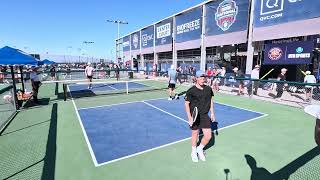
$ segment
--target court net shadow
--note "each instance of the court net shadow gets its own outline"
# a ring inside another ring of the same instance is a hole
[[[33,100],[30,100],[26,102],[23,106],[23,108],[28,108],[38,106],[45,105],[49,105],[50,99],[51,98],[41,98],[40,100],[39,98],[39,103],[37,104],[34,103]]]
[[[255,159],[251,156],[247,154],[245,156],[247,163],[251,170],[251,176],[250,180],[288,180],[292,174],[296,172],[298,169],[302,167],[313,159],[320,154],[320,148],[319,146],[312,149],[296,159],[277,171],[273,173],[269,172],[266,168],[260,167],[257,166],[257,163]],[[308,178],[315,179],[319,179],[320,175],[316,176],[318,177],[310,177]],[[318,163],[314,165],[318,166],[318,167],[314,169],[319,169],[320,167],[319,161]],[[306,172],[304,172],[304,174],[309,174]],[[307,176],[306,179],[308,179]]]
[[[58,108],[58,104],[56,103],[54,103],[52,108],[51,117],[51,121],[48,135],[48,139],[46,147],[46,153],[44,159],[44,164],[42,174],[41,180],[54,180],[55,171],[56,153],[56,148],[57,132],[57,128]]]

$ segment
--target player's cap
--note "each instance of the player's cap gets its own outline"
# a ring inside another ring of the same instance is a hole
[[[232,69],[234,70],[232,71],[238,71],[238,68],[236,67]]]
[[[312,73],[310,71],[306,71],[305,73],[306,75],[310,75]]]
[[[204,77],[205,76],[205,72],[200,70],[196,72],[196,76],[197,78],[200,77]]]
[[[281,71],[282,72],[286,72],[288,70],[286,68],[282,68]]]
[[[170,65],[172,66],[169,68],[174,69],[174,65]]]

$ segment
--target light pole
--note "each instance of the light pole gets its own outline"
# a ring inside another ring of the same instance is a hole
[[[118,27],[118,31],[116,43],[116,59],[117,61],[119,56],[120,58],[120,46],[119,48],[120,44],[119,42],[120,34],[120,24],[128,24],[128,22],[120,20],[107,20],[107,22],[114,23],[116,23]]]
[[[95,43],[92,41],[83,41],[83,43],[86,45]],[[89,54],[87,51],[87,56]],[[88,60],[87,59],[87,61],[88,61]]]

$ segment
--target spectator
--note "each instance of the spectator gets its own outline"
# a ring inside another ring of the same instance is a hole
[[[312,76],[310,71],[306,71],[305,73],[306,75],[304,79],[304,83],[316,83],[316,79],[314,75],[313,74]],[[306,85],[305,87],[306,93],[306,97],[305,101],[309,101],[311,100],[310,98],[312,94],[313,90],[313,87],[309,85]]]
[[[219,91],[219,78],[216,76],[219,76],[219,73],[217,69],[215,67],[213,70],[213,77],[214,75],[212,82],[212,89],[216,91]]]
[[[251,79],[254,80],[259,80],[259,76],[260,66],[258,65],[257,64],[253,70],[252,69],[251,75]],[[258,90],[259,86],[259,81],[253,81],[253,94],[256,95],[257,95]]]
[[[275,98],[278,100],[282,100],[281,99],[283,93],[284,83],[280,82],[278,83],[277,84],[277,89],[276,87],[277,94]],[[282,72],[278,75],[277,80],[280,81],[284,81],[286,80],[286,76],[285,75],[287,71],[287,69],[286,68],[282,68],[281,71]]]
[[[234,75],[234,76],[239,83],[238,91],[238,95],[243,95],[244,93],[243,94],[244,86],[244,80],[240,78],[244,78],[244,75],[241,70],[239,70],[236,66],[234,69],[233,67]]]
[[[226,68],[224,67],[223,66],[220,72],[220,75],[221,79],[220,80],[220,84],[218,84],[223,86],[225,84],[225,80]]]
[[[50,70],[51,81],[52,80],[56,80],[56,69],[54,65],[53,65]]]
[[[35,104],[39,104],[38,98],[38,94],[41,83],[37,72],[37,67],[32,67],[32,72],[30,73],[30,77],[32,86],[33,94],[33,100]]]
[[[212,85],[212,77],[213,79],[212,75],[213,77],[213,72],[210,66],[207,71],[207,77],[208,75],[207,82],[209,87],[213,86]]]

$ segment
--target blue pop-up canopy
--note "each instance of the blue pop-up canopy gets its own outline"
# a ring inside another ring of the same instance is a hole
[[[47,60],[49,59],[45,59],[41,61],[43,62],[41,63],[49,65],[54,64],[56,63],[53,61]]]
[[[0,65],[38,65],[38,61],[33,57],[22,51],[18,49],[13,48],[6,46],[0,49]]]

